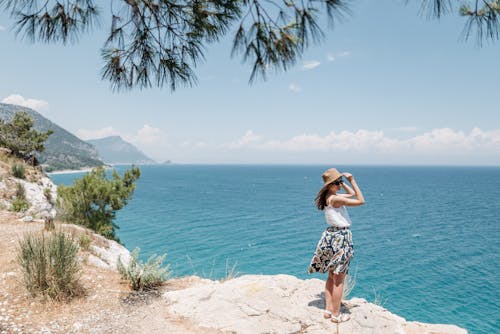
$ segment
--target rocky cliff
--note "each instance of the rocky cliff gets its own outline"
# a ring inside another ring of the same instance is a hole
[[[228,333],[253,334],[258,333],[332,333],[379,334],[450,333],[463,334],[468,332],[454,325],[430,324],[407,321],[403,318],[392,313],[380,306],[370,303],[360,298],[354,298],[343,302],[343,310],[351,315],[351,320],[337,325],[322,317],[324,306],[324,281],[317,279],[301,280],[293,276],[285,275],[266,276],[262,275],[247,275],[224,282],[203,280],[189,288],[164,293],[166,304],[172,313],[195,322],[204,327],[218,329]]]

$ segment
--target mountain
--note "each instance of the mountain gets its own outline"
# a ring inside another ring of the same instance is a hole
[[[132,163],[137,164],[156,164],[156,162],[147,156],[137,148],[124,140],[119,136],[111,136],[99,139],[87,140],[87,142],[96,148],[100,157],[105,163],[116,164],[128,164]]]
[[[41,115],[41,114],[29,108],[16,105],[0,103],[0,118],[7,122],[12,120],[15,113],[21,111],[26,111],[34,120],[34,128],[38,131],[43,131],[52,130],[53,134],[49,136],[45,144],[45,151],[38,154],[37,156],[40,162],[44,165],[46,171],[69,169],[78,169],[88,167],[94,167],[103,165],[103,163],[99,158],[97,151],[91,144],[81,140],[77,137]]]

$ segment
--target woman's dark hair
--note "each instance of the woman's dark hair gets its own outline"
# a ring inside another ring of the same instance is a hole
[[[331,183],[322,187],[318,193],[315,199],[315,203],[318,209],[321,210],[325,210],[323,209],[327,206],[326,203],[326,197],[328,193],[329,189]]]

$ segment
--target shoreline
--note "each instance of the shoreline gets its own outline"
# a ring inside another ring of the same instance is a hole
[[[72,169],[62,170],[58,170],[50,172],[45,172],[48,176],[52,175],[67,174],[73,174],[89,172],[94,168],[89,167],[87,168],[78,169],[76,170]]]

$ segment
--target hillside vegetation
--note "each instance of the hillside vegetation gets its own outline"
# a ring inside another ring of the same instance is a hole
[[[37,154],[37,158],[44,167],[47,172],[56,170],[71,169],[77,169],[91,167],[102,166],[103,162],[99,158],[97,151],[91,144],[81,140],[66,130],[44,117],[39,113],[29,108],[15,105],[0,103],[0,119],[9,123],[17,112],[24,111],[33,118],[34,124],[34,129],[41,132],[52,131],[52,133],[45,142],[45,150]]]

